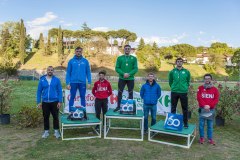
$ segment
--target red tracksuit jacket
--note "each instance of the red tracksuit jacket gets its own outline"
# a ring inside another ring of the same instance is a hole
[[[217,88],[213,86],[213,87],[205,89],[204,86],[200,86],[198,87],[197,98],[199,105],[199,107],[203,108],[205,105],[209,105],[210,107],[210,109],[214,109],[217,104],[219,100],[219,92]]]
[[[109,97],[112,93],[112,89],[110,83],[106,80],[104,79],[102,82],[99,80],[94,83],[94,87],[92,89],[92,93],[96,98],[100,99],[104,99]]]

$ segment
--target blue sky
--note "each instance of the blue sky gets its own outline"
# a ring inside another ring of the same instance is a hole
[[[187,43],[196,46],[210,46],[210,44],[217,41],[224,42],[233,47],[240,47],[240,0],[152,0],[120,0],[122,1],[112,0],[21,0],[0,0],[0,23],[8,21],[18,21],[23,18],[28,32],[33,38],[38,38],[40,32],[46,33],[49,28],[61,26],[65,29],[70,29],[74,30],[81,29],[81,26],[85,21],[91,29],[104,31],[111,30],[126,29],[136,33],[138,36],[137,43],[142,36],[147,43],[157,42],[159,46],[167,46],[182,43]]]

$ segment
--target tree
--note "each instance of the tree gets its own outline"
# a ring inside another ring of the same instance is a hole
[[[148,44],[149,45],[145,45],[145,46],[142,50],[138,50],[137,53],[136,52],[138,58],[140,62],[144,64],[145,68],[149,71],[158,71],[161,66],[161,61],[159,55],[154,52],[156,51],[154,51],[152,46]]]
[[[21,64],[24,64],[24,60],[26,56],[26,45],[25,47],[26,41],[26,28],[25,28],[23,20],[21,18],[20,29],[20,36],[19,51],[19,55]]]
[[[20,40],[19,42],[20,36],[20,23],[16,22],[6,22],[0,25],[0,34],[1,32],[0,40],[0,44],[4,45],[2,47],[2,49],[5,51],[1,53],[8,53],[12,55],[10,56],[16,57],[19,53],[19,46]],[[6,41],[2,40],[5,39],[4,38],[8,40]]]
[[[195,47],[192,46],[188,44],[178,44],[171,47],[176,51],[177,51],[177,55],[174,56],[181,57],[191,57],[196,56],[196,51]]]
[[[1,37],[1,53],[4,54],[7,50],[9,46],[9,43],[11,36],[8,29],[4,29],[6,30],[2,30]]]
[[[229,46],[225,43],[215,42],[217,43],[212,43],[210,48],[209,49],[209,53],[220,55],[225,55],[223,54],[228,55],[230,55],[228,54],[232,55],[234,51],[232,48],[228,47]]]
[[[119,36],[117,37],[122,39],[121,45],[123,50],[125,44],[127,43],[125,42],[134,42],[137,38],[137,37],[136,33],[134,33],[124,29],[121,29],[117,31],[118,35]]]
[[[139,42],[138,49],[138,50],[142,50],[145,46],[145,43],[143,38],[141,38]]]
[[[45,55],[51,55],[52,54],[51,47],[50,36],[48,34],[48,39],[47,44],[45,48]]]
[[[73,36],[73,31],[69,30],[63,30],[63,36],[66,40],[66,49],[70,50],[71,48],[71,40]]]
[[[116,46],[118,46],[118,41],[116,40],[114,40],[113,44]]]
[[[63,56],[64,58],[64,54],[63,41],[63,33],[60,25],[58,31],[58,36],[57,41],[58,39],[57,43],[58,49],[58,60],[61,65],[62,65],[62,64],[64,61]]]
[[[53,46],[57,46],[57,42],[58,32],[58,28],[53,28],[49,30],[48,33],[50,37],[52,39],[51,43],[52,41]]]
[[[43,51],[45,47],[43,33],[40,33],[39,42],[39,48],[42,52]],[[44,52],[43,53],[44,55]]]
[[[94,50],[97,52],[94,52],[98,54],[99,53],[103,53],[105,51],[108,44],[107,40],[101,37],[97,37],[99,38],[95,38],[91,43],[92,47],[94,47]]]
[[[231,60],[233,64],[234,64],[236,65],[232,66],[226,68],[226,72],[230,75],[234,76],[238,75],[239,77],[240,73],[240,49],[239,49],[235,51],[233,56]]]
[[[5,53],[0,63],[0,74],[5,73],[6,73],[6,75],[5,79],[8,79],[9,76],[17,73],[17,68],[20,66],[17,64],[13,63],[13,59],[12,61],[13,58],[11,54],[7,53]]]
[[[111,54],[113,54],[113,45],[117,45],[116,44],[118,45],[118,41],[116,40],[118,37],[118,32],[113,30],[114,31],[108,31],[107,33],[108,39],[110,39],[111,50]]]
[[[90,29],[85,21],[82,26],[82,28],[84,31],[88,31],[92,29],[91,28]]]
[[[158,46],[156,42],[154,41],[153,45],[152,46],[153,49],[157,54],[158,50]]]

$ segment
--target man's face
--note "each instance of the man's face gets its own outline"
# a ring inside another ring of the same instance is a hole
[[[77,49],[75,50],[75,54],[78,58],[79,57],[82,55],[82,49]]]
[[[205,76],[204,78],[204,82],[205,84],[209,84],[213,81],[212,80],[210,76]]]
[[[149,82],[153,82],[154,78],[155,78],[154,75],[148,75],[148,80]]]
[[[128,46],[124,48],[125,55],[126,54],[130,54],[131,48],[132,47],[128,47]]]
[[[52,76],[54,71],[55,70],[51,67],[48,67],[47,70],[47,74],[48,76]]]
[[[104,74],[99,74],[99,79],[102,80],[106,77],[105,76]]]
[[[176,63],[177,67],[182,67],[183,63],[183,61],[181,60],[177,60]]]

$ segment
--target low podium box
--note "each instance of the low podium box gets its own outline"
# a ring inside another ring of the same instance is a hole
[[[159,121],[159,122],[149,128],[148,139],[150,141],[164,144],[176,146],[186,148],[190,148],[195,138],[196,134],[196,125],[192,124],[189,124],[189,127],[187,129],[183,128],[182,131],[177,131],[166,129],[164,127],[164,121]],[[175,136],[182,137],[186,138],[186,145],[168,142],[167,142],[163,140],[155,139],[156,135],[160,135],[163,134]]]
[[[143,111],[138,109],[137,114],[133,115],[129,115],[121,114],[118,112],[114,112],[113,109],[109,109],[107,113],[105,114],[104,123],[104,139],[108,139],[123,140],[128,140],[143,141],[143,136],[144,118]],[[140,138],[128,138],[112,137],[108,136],[109,131],[110,129],[114,129],[133,130],[140,131]],[[121,127],[112,127],[111,124],[111,119],[117,119],[134,120],[139,120],[140,122],[139,128]]]
[[[97,138],[101,138],[101,122],[100,120],[96,118],[95,114],[87,114],[88,118],[88,120],[78,121],[73,121],[66,119],[68,118],[68,114],[65,114],[61,115],[61,134],[62,140],[67,140],[84,139]],[[96,133],[95,135],[80,137],[64,138],[64,134],[66,129],[86,128],[88,127],[88,128],[92,127],[93,131]],[[95,126],[98,125],[99,125],[99,131],[95,130]]]

